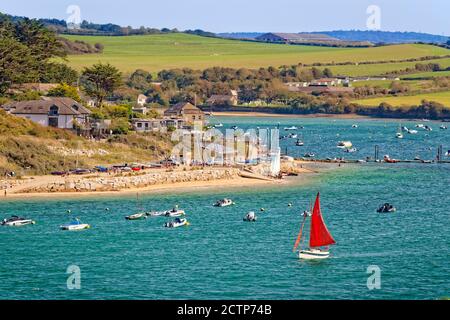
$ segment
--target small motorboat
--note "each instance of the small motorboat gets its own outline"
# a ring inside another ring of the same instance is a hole
[[[346,148],[348,149],[353,147],[353,145],[351,141],[342,141],[338,142],[338,143],[337,147],[342,149]]]
[[[306,158],[314,158],[315,156],[315,154],[313,153],[307,153],[303,156]]]
[[[187,220],[187,219],[176,218],[175,220],[168,222],[164,224],[164,227],[169,228],[176,228],[184,226],[189,226],[190,224]]]
[[[130,215],[125,217],[126,220],[138,220],[147,219],[147,214],[145,213],[135,213],[137,214]]]
[[[30,219],[23,218],[16,216],[12,216],[12,217],[8,219],[4,219],[1,223],[2,226],[6,226],[17,227],[28,225],[34,225],[35,223],[36,222]]]
[[[385,155],[384,158],[384,162],[389,163],[398,163],[399,161],[400,160],[392,159],[391,159],[389,155]]]
[[[448,150],[445,154],[445,156],[450,157],[450,150]]]
[[[79,219],[75,219],[74,221],[66,225],[64,225],[60,226],[61,229],[65,231],[78,231],[85,230],[90,228],[90,225],[88,224],[83,224]]]
[[[416,134],[419,132],[416,130],[409,129],[407,132],[409,134]]]
[[[164,214],[167,217],[180,217],[185,215],[185,211],[183,210],[178,209],[178,205],[171,210],[166,211]]]
[[[255,212],[252,211],[248,213],[247,214],[243,219],[243,221],[248,222],[255,222],[257,221],[257,217],[255,213]]]
[[[230,206],[236,204],[230,199],[225,198],[225,199],[218,200],[213,206],[218,207],[225,207]]]
[[[212,127],[216,128],[220,128],[223,127],[223,124],[221,123],[217,124],[216,124]]]
[[[153,211],[151,212],[147,212],[146,215],[152,217],[156,217],[165,216],[165,213],[167,212],[159,212]]]
[[[388,203],[385,203],[377,209],[377,212],[380,213],[389,213],[396,212],[396,208],[392,205]]]
[[[443,125],[441,125],[440,128],[442,130],[446,130],[449,128],[447,126]]]
[[[422,124],[418,124],[417,123],[416,128],[419,128],[423,129],[424,127],[424,125]]]
[[[296,142],[296,146],[300,146],[298,147],[304,146],[304,142],[300,140],[297,140]]]
[[[290,134],[288,137],[292,139],[297,139],[298,137],[298,135],[296,134]]]
[[[289,131],[298,130],[298,127],[294,126],[290,126],[292,127],[285,127],[284,129],[285,131]]]
[[[355,148],[351,148],[349,149],[345,149],[344,152],[349,153],[353,153],[357,152],[357,149]]]
[[[401,132],[397,132],[399,133],[396,133],[396,138],[399,139],[403,139],[404,137],[404,136]]]
[[[238,130],[238,126],[234,126],[230,127],[230,129],[234,130]]]
[[[434,130],[429,126],[427,125],[423,128],[427,131],[431,131],[430,132]]]
[[[353,128],[358,128],[358,125],[357,124],[353,124],[352,127]]]

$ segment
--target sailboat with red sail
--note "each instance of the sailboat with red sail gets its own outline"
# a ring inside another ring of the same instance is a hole
[[[336,243],[326,226],[322,216],[320,205],[320,193],[318,193],[311,216],[306,211],[303,215],[304,219],[296,242],[293,251],[296,252],[302,240],[302,236],[304,227],[306,223],[307,218],[311,217],[310,235],[309,248],[305,249],[299,251],[299,258],[301,259],[310,260],[325,259],[329,257],[330,253],[328,249],[328,246],[336,244]]]

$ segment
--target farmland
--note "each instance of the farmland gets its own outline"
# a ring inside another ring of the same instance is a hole
[[[433,93],[420,94],[408,96],[387,97],[377,98],[358,100],[352,101],[365,106],[377,106],[384,102],[396,107],[407,106],[420,105],[421,101],[424,100],[432,101],[440,103],[449,108],[450,108],[450,91],[443,92]]]
[[[450,50],[434,46],[414,44],[396,45],[371,48],[337,48],[257,43],[204,37],[184,34],[164,34],[157,35],[113,37],[93,36],[64,36],[71,40],[81,40],[92,44],[100,43],[105,46],[103,53],[99,54],[73,55],[68,57],[69,65],[79,70],[86,66],[99,62],[108,62],[116,66],[124,73],[129,73],[137,69],[143,69],[154,72],[164,69],[181,68],[203,69],[208,67],[219,66],[238,68],[243,67],[252,68],[298,64],[345,62],[398,60],[428,56],[438,56],[450,54]],[[403,63],[384,64],[385,69],[381,70],[378,65],[363,65],[335,66],[331,68],[338,74],[351,71],[350,75],[369,75],[403,68]],[[450,59],[439,59],[440,62],[446,60],[450,66]]]

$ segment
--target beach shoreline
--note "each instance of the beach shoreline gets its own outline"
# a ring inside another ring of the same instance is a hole
[[[54,185],[59,185],[61,186],[75,183],[84,185],[89,184],[96,179],[105,179],[108,175],[100,175],[81,177],[39,176],[28,177],[15,186],[7,189],[6,196],[2,193],[5,191],[1,189],[0,202],[4,201],[26,199],[74,198],[92,197],[103,196],[107,197],[119,195],[129,195],[139,193],[150,194],[155,193],[178,192],[201,190],[232,190],[238,188],[261,188],[275,186],[286,185],[292,182],[292,179],[272,179],[264,178],[256,174],[252,177],[242,176],[236,170],[230,173],[229,169],[221,168],[217,168],[217,172],[226,172],[221,175],[209,176],[215,169],[203,170],[198,170],[187,173],[181,170],[177,171],[184,179],[167,180],[168,175],[173,177],[173,172],[159,172],[164,178],[155,183],[143,185],[135,185],[128,182],[126,187],[105,190],[103,189],[93,190],[83,189],[85,190],[74,191],[72,187],[69,189],[55,189],[48,187]],[[295,171],[299,174],[297,181],[300,183],[307,178],[320,172],[312,168],[297,167]],[[153,177],[154,173],[151,171],[142,175],[137,175],[125,176],[125,178],[134,179],[142,179],[142,177]],[[109,179],[124,178],[123,176],[109,177]],[[194,178],[191,176],[186,180],[186,174],[194,174]],[[207,178],[200,180],[199,175],[207,176]]]

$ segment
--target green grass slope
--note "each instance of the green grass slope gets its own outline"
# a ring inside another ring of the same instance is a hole
[[[10,115],[0,109],[0,176],[4,176],[5,172],[14,171],[20,175],[41,174],[47,174],[53,171],[74,169],[78,167],[92,167],[96,165],[102,165],[122,163],[141,162],[159,159],[169,154],[172,144],[167,137],[157,134],[142,135],[132,134],[114,138],[106,142],[93,142],[77,136],[66,130],[43,127],[28,120]]]
[[[398,45],[369,48],[338,48],[257,43],[204,37],[179,33],[175,34],[111,37],[97,36],[64,36],[71,40],[81,40],[91,44],[100,43],[105,46],[103,54],[94,54],[69,56],[69,64],[79,70],[84,67],[101,61],[113,64],[124,72],[129,73],[139,68],[154,72],[164,69],[188,67],[194,69],[202,69],[214,66],[220,66],[238,68],[242,67],[251,68],[297,64],[302,63],[308,64],[318,62],[324,63],[353,61],[396,60],[426,56],[450,54],[450,50],[434,46],[413,44]]]

